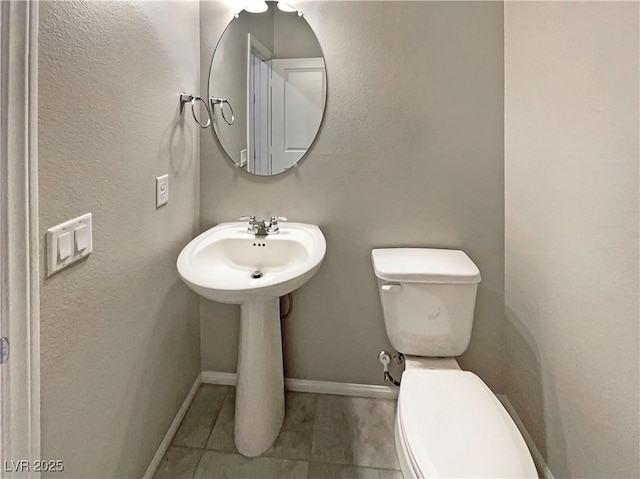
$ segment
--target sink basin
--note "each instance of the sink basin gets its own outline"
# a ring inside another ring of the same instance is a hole
[[[284,416],[284,386],[279,297],[290,293],[308,281],[319,268],[326,252],[326,241],[318,226],[300,223],[281,224],[277,235],[258,236],[247,233],[247,222],[232,222],[219,224],[196,237],[183,248],[177,260],[177,267],[180,277],[193,291],[210,300],[240,305],[240,324],[234,430],[235,447],[243,456],[254,457],[260,455],[270,447],[280,432]]]
[[[241,304],[247,301],[280,297],[300,287],[312,277],[320,266],[325,254],[326,246],[325,239],[318,226],[300,223],[288,223],[281,225],[279,234],[263,236],[247,234],[247,222],[231,222],[218,225],[206,231],[191,241],[181,252],[177,261],[178,272],[185,283],[198,294],[210,300],[226,303]]]

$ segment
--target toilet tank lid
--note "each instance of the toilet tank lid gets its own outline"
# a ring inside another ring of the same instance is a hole
[[[481,279],[480,271],[470,258],[461,250],[438,249],[428,248],[384,248],[372,250],[372,260],[376,276],[383,280],[403,282],[447,283],[452,284],[479,283]]]

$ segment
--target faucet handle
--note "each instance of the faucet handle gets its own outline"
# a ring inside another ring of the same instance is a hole
[[[270,219],[268,226],[268,230],[269,234],[276,234],[279,232],[279,228],[278,221],[287,221],[288,219],[287,217],[273,216]]]
[[[241,216],[238,218],[240,221],[244,221],[248,220],[249,222],[247,230],[247,233],[252,234],[257,234],[258,230],[258,224],[257,224],[255,215],[248,215],[246,216]]]

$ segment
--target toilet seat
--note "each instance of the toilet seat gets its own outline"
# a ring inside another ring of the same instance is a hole
[[[409,369],[403,375],[398,402],[396,425],[396,441],[404,477],[434,478],[439,477],[490,478],[538,478],[536,470],[527,446],[510,416],[495,396],[479,377],[469,371],[453,370]]]

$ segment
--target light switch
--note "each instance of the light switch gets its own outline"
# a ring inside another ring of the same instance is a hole
[[[71,256],[71,233],[67,232],[58,235],[58,258],[61,262],[65,260]]]
[[[75,248],[77,252],[81,252],[87,248],[89,243],[89,230],[88,225],[84,224],[75,229]]]
[[[86,214],[48,229],[46,237],[47,245],[47,276],[50,276],[62,269],[65,268],[89,255],[92,251],[92,213]]]

